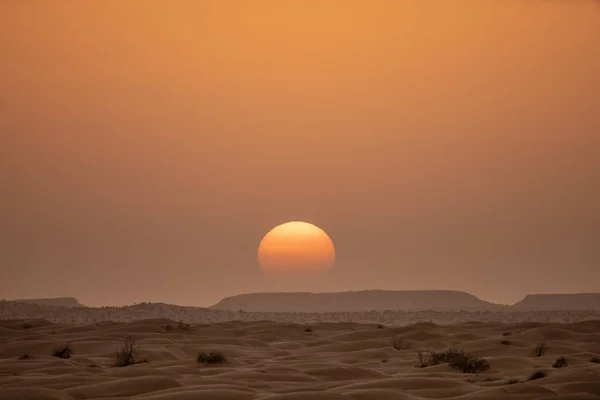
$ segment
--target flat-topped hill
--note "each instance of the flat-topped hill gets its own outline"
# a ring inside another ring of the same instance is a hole
[[[239,295],[225,298],[210,308],[226,310],[241,310],[259,312],[331,312],[344,311],[399,310],[403,311],[424,310],[456,311],[461,310],[490,310],[503,309],[503,306],[484,301],[468,293],[448,290],[391,291],[377,290],[330,293],[255,293]]]
[[[579,294],[539,294],[527,295],[524,299],[512,306],[512,308],[522,310],[600,310],[600,293],[581,293]]]
[[[25,303],[41,305],[45,306],[66,307],[85,307],[79,303],[77,299],[72,297],[58,297],[56,298],[49,298],[27,299],[23,299],[13,300],[14,302],[21,303]]]

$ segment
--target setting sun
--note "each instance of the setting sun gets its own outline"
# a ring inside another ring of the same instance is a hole
[[[335,249],[332,241],[325,231],[312,224],[298,221],[292,221],[280,225],[274,228],[265,235],[259,246],[258,257],[261,268],[266,275],[288,275],[303,276],[327,272],[333,267],[335,259]]]

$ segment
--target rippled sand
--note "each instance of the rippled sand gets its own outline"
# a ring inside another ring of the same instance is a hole
[[[600,397],[600,364],[591,362],[592,357],[600,357],[600,321],[587,321],[570,324],[520,323],[467,323],[443,326],[427,323],[398,327],[390,327],[352,323],[317,323],[309,325],[268,322],[233,322],[184,326],[168,319],[154,319],[127,323],[103,322],[87,325],[58,325],[38,320],[0,320],[0,399],[120,399],[137,398],[150,400],[191,399],[423,399],[435,398],[486,399],[591,399]],[[449,348],[460,348],[488,360],[491,367],[488,372],[474,375],[454,371],[446,364],[425,368],[417,368],[417,351]],[[116,350],[129,335],[139,344],[138,359],[146,362],[121,368],[114,367]],[[198,351],[219,351],[228,359],[224,364],[208,365],[196,363]],[[69,342],[74,353],[70,359],[51,357],[52,349]],[[549,349],[543,357],[533,357],[532,352],[539,342],[545,342]],[[560,369],[551,367],[558,356],[567,357],[568,366]],[[533,381],[526,381],[536,371],[548,372],[546,377]],[[393,342],[402,343],[402,351],[392,347]]]

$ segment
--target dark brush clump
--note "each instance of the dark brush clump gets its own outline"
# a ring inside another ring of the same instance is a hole
[[[53,349],[52,356],[59,358],[66,359],[70,359],[73,352],[71,346],[70,348],[70,344],[65,344],[67,345],[57,347]]]
[[[553,368],[563,368],[568,366],[568,360],[564,357],[560,356],[562,357],[557,358],[553,365]]]
[[[200,364],[218,364],[226,362],[226,359],[224,355],[218,352],[212,351],[210,353],[200,352],[197,357],[197,362]]]
[[[419,362],[418,367],[422,368],[447,363],[453,369],[465,373],[479,373],[488,371],[490,367],[489,362],[483,358],[472,355],[463,350],[455,349],[450,349],[440,352],[418,352]]]
[[[528,379],[528,381],[531,381],[544,378],[549,375],[548,374],[548,373],[544,371],[535,371]]]

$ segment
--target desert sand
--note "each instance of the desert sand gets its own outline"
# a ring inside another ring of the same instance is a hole
[[[429,322],[400,326],[346,322],[315,322],[310,324],[266,321],[233,321],[190,325],[164,318],[123,322],[104,321],[85,324],[57,324],[44,320],[0,320],[0,399],[46,400],[113,399],[177,400],[208,399],[451,399],[591,399],[600,397],[600,363],[595,363],[600,357],[600,321],[583,321],[569,324],[541,322],[469,322],[447,325],[439,325]],[[423,368],[417,367],[419,351],[443,350],[456,347],[489,362],[490,370],[477,374],[461,373],[444,364]],[[128,336],[137,344],[136,364],[124,367],[116,367],[116,352]],[[198,352],[223,354],[225,362],[213,364],[198,363],[196,359]],[[54,350],[67,344],[73,352],[68,360],[52,356]],[[562,368],[552,368],[558,357],[565,357],[568,365]],[[539,342],[548,348],[541,357],[533,356]],[[536,372],[544,377],[528,380]]]

